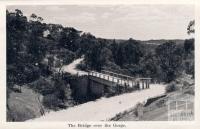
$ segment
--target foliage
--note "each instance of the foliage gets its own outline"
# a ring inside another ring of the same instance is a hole
[[[193,21],[190,21],[188,25],[187,32],[188,34],[195,33],[195,27],[194,29],[195,24],[195,20],[191,20]]]
[[[48,109],[57,110],[58,110],[59,105],[63,102],[54,94],[49,94],[45,96],[44,95],[43,102],[44,106],[48,108]]]
[[[115,59],[116,64],[122,67],[123,67],[124,64],[138,64],[140,60],[140,56],[141,57],[143,56],[142,51],[141,44],[135,40],[132,39],[128,39],[130,40],[123,42],[125,43],[116,44],[118,43],[113,42],[111,49],[113,53],[114,61]]]
[[[124,40],[116,40],[97,38],[93,35],[89,33],[84,33],[71,27],[64,27],[58,24],[48,24],[44,23],[43,18],[33,13],[28,19],[21,11],[17,9],[13,12],[6,11],[6,15],[7,23],[6,21],[7,32],[6,36],[7,42],[7,94],[8,97],[14,86],[17,85],[22,86],[26,83],[32,89],[38,92],[44,96],[43,103],[49,109],[57,110],[60,106],[64,107],[72,98],[71,89],[70,85],[66,83],[66,81],[70,82],[68,77],[62,78],[60,75],[56,76],[54,69],[63,65],[71,63],[75,59],[84,55],[84,59],[78,67],[86,71],[89,70],[97,70],[95,71],[107,70],[128,75],[134,77],[150,77],[156,80],[166,82],[173,82],[181,73],[192,74],[194,78],[194,39],[186,39],[181,45],[178,40],[169,41],[165,40],[157,41],[159,40],[141,41],[132,39]],[[175,83],[172,83],[166,87],[166,92],[176,91],[177,87]],[[188,26],[188,34],[195,32],[194,27],[194,21],[191,21]],[[8,113],[8,117],[14,115],[12,111]],[[149,45],[148,42],[157,42],[158,43]],[[27,114],[19,114],[19,116],[25,117]],[[113,89],[108,89],[112,93],[114,93]]]
[[[187,54],[191,53],[194,49],[194,39],[186,39],[184,43],[184,47],[186,54]]]
[[[179,71],[181,67],[180,67],[182,63],[182,57],[183,49],[177,47],[175,43],[173,42],[167,42],[167,43],[160,45],[156,48],[156,52],[158,60],[158,65],[159,63],[162,72],[162,76],[161,79],[167,82],[169,82],[173,81],[176,77],[178,74],[179,76]]]
[[[79,48],[79,44],[78,40],[80,36],[80,31],[75,30],[77,29],[71,28],[63,28],[63,29],[60,34],[61,36],[61,38],[59,40],[59,44],[63,47],[68,49],[74,52]]]
[[[178,88],[175,82],[171,82],[168,86],[167,84],[165,91],[166,89],[166,93],[172,92],[177,90]]]
[[[33,89],[39,93],[41,93],[43,95],[51,94],[55,92],[57,90],[55,86],[54,88],[53,81],[54,80],[46,79],[42,77],[42,78],[39,79],[32,83],[31,83],[29,87],[32,89]]]
[[[43,18],[36,15],[37,14],[32,14],[29,19],[25,16],[23,14],[20,10],[17,9],[13,12],[7,11],[7,23],[6,21],[7,27],[7,72],[7,82],[10,83],[22,85],[26,83],[33,82],[41,76],[48,76],[52,74],[52,69],[53,65],[57,58],[59,61],[63,61],[63,64],[67,64],[71,62],[76,58],[76,54],[73,52],[71,52],[76,50],[78,46],[75,44],[78,39],[80,32],[72,28],[65,28],[60,25],[50,24],[43,23]],[[45,38],[44,32],[48,30],[52,38],[47,35]],[[67,45],[68,41],[73,41],[71,46],[66,46],[66,48],[62,48]],[[44,62],[45,58],[48,62],[46,65]],[[61,41],[67,41],[62,43],[61,45]]]
[[[186,39],[183,45],[177,45],[176,40],[172,41],[163,40],[159,45],[153,45],[155,44],[148,45],[143,42],[134,39],[122,40],[114,40],[98,38],[89,33],[84,33],[71,27],[64,27],[58,24],[47,24],[43,22],[43,18],[36,15],[37,14],[32,14],[29,19],[25,16],[23,14],[20,10],[16,9],[15,12],[7,12],[7,65],[8,63],[7,72],[7,80],[10,87],[14,84],[22,84],[33,81],[43,76],[47,77],[52,74],[52,67],[59,66],[70,63],[76,58],[84,55],[85,59],[79,67],[85,70],[95,70],[100,71],[104,69],[133,76],[149,77],[166,82],[172,82],[181,72],[186,71],[186,73],[194,75],[194,39]],[[193,20],[189,25],[188,30],[191,30],[194,23]],[[60,62],[62,63],[56,63],[56,61]],[[43,34],[46,33],[46,36]]]

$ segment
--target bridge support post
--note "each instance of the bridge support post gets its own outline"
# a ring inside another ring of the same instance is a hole
[[[134,84],[133,81],[132,79],[132,81],[132,88]]]
[[[140,87],[140,82],[138,81],[137,80],[136,85],[140,88],[138,89],[143,89],[141,88]]]
[[[148,80],[145,80],[146,84],[146,90],[148,87]]]
[[[144,81],[142,79],[142,89],[144,89]]]
[[[148,88],[148,80],[146,80],[146,88]]]

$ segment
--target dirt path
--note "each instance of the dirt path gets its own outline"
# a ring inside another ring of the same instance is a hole
[[[156,84],[157,85],[150,85],[150,89],[147,89],[130,93],[120,95],[109,98],[102,98],[98,100],[90,102],[85,103],[65,110],[55,112],[51,112],[42,117],[31,120],[29,121],[103,121],[107,120],[110,118],[114,117],[116,114],[128,109],[134,106],[139,102],[143,102],[144,101],[148,99],[146,98],[157,96],[163,94],[165,90],[164,86]]]
[[[67,72],[73,75],[77,74],[82,75],[86,75],[87,73],[87,72],[79,70],[76,68],[79,63],[80,65],[81,61],[83,61],[84,58],[80,58],[73,61],[73,62],[67,65],[64,65],[61,69],[61,71],[66,72]]]

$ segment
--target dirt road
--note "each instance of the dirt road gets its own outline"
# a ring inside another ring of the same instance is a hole
[[[64,110],[55,112],[51,112],[42,117],[31,120],[30,121],[79,121],[104,121],[109,119],[116,115],[116,114],[128,109],[134,106],[139,102],[143,102],[144,101],[148,99],[146,98],[157,96],[163,94],[165,90],[164,85],[162,85],[154,84],[150,85],[150,89],[147,89],[130,93],[120,95],[109,98],[102,98],[98,100],[89,102]]]
[[[80,58],[73,61],[73,62],[68,65],[64,65],[61,69],[61,71],[66,72],[67,72],[73,75],[77,74],[81,75],[85,75],[88,73],[84,71],[82,71],[76,68],[79,63],[80,65],[81,61],[83,61],[84,58]]]

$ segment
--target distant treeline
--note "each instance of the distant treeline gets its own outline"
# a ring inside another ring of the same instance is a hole
[[[150,77],[161,81],[168,82],[172,81],[183,72],[194,75],[194,39],[186,39],[183,44],[179,44],[172,40],[158,45],[146,44],[147,41],[143,42],[131,38],[128,40],[121,40],[97,38],[89,33],[84,33],[71,27],[64,27],[58,24],[47,24],[43,22],[43,18],[33,14],[28,18],[24,16],[21,10],[16,9],[14,12],[7,11],[7,81],[9,86],[16,84],[20,84],[20,85],[31,82],[37,79],[41,76],[48,76],[52,74],[51,67],[60,67],[64,64],[67,64],[71,62],[75,59],[84,55],[85,59],[78,67],[85,70],[95,70],[100,71],[103,69],[109,70],[126,74],[133,76]],[[54,64],[55,59],[62,63]],[[48,63],[44,62],[48,59]]]

